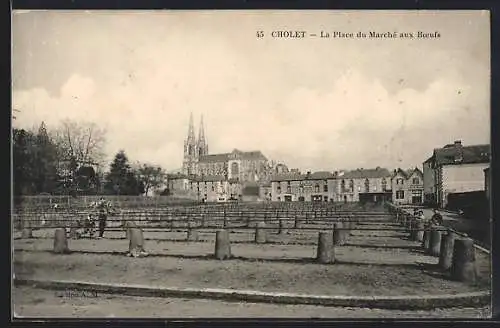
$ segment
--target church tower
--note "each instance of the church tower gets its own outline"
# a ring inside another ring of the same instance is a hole
[[[202,157],[203,156],[208,155],[208,144],[206,140],[204,132],[203,115],[202,115],[199,129],[199,133],[197,145],[198,158]]]
[[[192,112],[190,115],[188,133],[186,140],[184,142],[184,155],[182,173],[188,175],[196,174],[197,164],[198,158],[197,143],[195,137],[193,119]]]

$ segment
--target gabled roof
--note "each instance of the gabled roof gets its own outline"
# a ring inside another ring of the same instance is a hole
[[[409,178],[414,174],[416,173],[422,177],[423,177],[423,173],[422,170],[421,170],[417,167],[413,168],[415,169],[408,170],[408,178]]]
[[[388,169],[384,168],[377,168],[373,169],[360,169],[344,172],[344,174],[340,177],[343,179],[355,179],[376,178],[390,178],[391,174]]]
[[[399,174],[401,174],[405,179],[409,179],[416,171],[419,175],[423,176],[423,172],[417,167],[414,167],[416,168],[404,170],[400,168],[396,169],[392,175],[391,178],[393,178]]]
[[[438,166],[443,165],[467,164],[482,163],[489,163],[490,161],[491,149],[490,145],[477,145],[457,147],[451,144],[441,148],[434,149],[433,155],[433,159]],[[463,160],[455,162],[455,158],[461,154],[458,152],[462,152],[461,156]]]

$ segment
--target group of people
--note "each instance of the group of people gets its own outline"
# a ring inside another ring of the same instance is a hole
[[[105,200],[102,196],[98,201],[91,203],[89,207],[96,211],[98,213],[90,213],[82,220],[78,220],[76,223],[77,236],[87,235],[90,237],[94,237],[96,230],[96,217],[97,215],[98,227],[98,238],[102,238],[105,232],[108,215],[113,212],[113,208],[110,202]]]
[[[430,224],[437,225],[442,225],[443,223],[443,218],[442,216],[437,209],[433,209],[433,214],[430,220],[429,221]],[[413,215],[421,220],[425,222],[427,222],[424,212],[420,209],[416,208],[415,207]]]

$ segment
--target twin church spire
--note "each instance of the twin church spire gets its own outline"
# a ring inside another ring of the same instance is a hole
[[[188,132],[188,134],[184,144],[184,154],[183,169],[183,173],[188,175],[195,174],[196,170],[196,163],[198,162],[199,158],[205,155],[208,155],[208,143],[207,143],[204,131],[203,114],[201,117],[200,126],[199,128],[198,139],[195,138],[195,132],[193,119],[193,115],[191,112],[190,114]]]

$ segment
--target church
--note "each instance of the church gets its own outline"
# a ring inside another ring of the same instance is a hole
[[[209,149],[204,129],[203,116],[201,118],[198,136],[196,140],[192,112],[190,117],[187,137],[184,142],[184,153],[182,169],[182,174],[192,179],[196,179],[200,181],[212,180],[216,177],[219,179],[242,183],[249,182],[262,182],[267,181],[272,173],[272,166],[266,157],[259,151],[243,151],[236,149],[229,153],[209,154]]]

